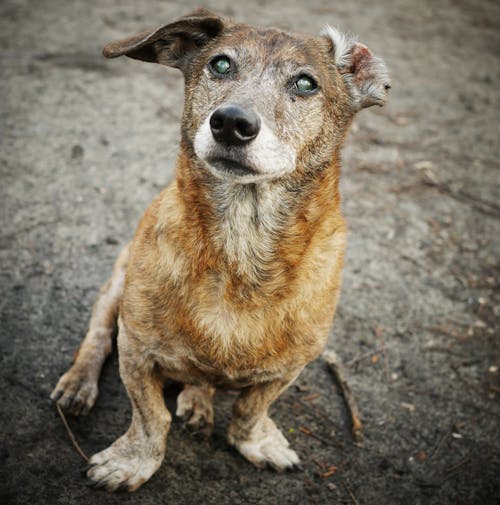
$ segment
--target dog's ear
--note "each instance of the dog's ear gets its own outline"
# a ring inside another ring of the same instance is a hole
[[[113,42],[105,46],[103,50],[103,55],[108,58],[113,58],[124,55],[128,57],[145,61],[158,63],[182,69],[193,54],[208,42],[222,33],[224,28],[225,20],[213,13],[205,9],[198,9],[172,23],[162,26],[155,30],[141,33],[131,37]]]
[[[322,32],[323,36],[327,37],[332,45],[333,56],[336,67],[342,76],[350,94],[353,107],[356,111],[374,105],[384,105],[387,99],[388,92],[391,87],[387,69],[382,59],[377,57],[364,45],[358,42],[352,37],[348,36],[334,28],[327,26]]]

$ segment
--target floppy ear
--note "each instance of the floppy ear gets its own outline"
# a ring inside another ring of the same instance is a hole
[[[193,52],[200,48],[223,31],[224,25],[223,19],[208,10],[198,9],[176,21],[149,32],[143,32],[131,37],[113,42],[105,46],[103,50],[103,55],[108,58],[113,58],[124,55],[128,57],[145,61],[158,63],[178,68],[183,69]]]
[[[354,111],[374,105],[384,105],[387,99],[388,92],[391,87],[387,69],[382,59],[377,57],[364,45],[334,28],[327,26],[321,33],[330,39],[333,45],[333,57],[336,65],[350,93]]]

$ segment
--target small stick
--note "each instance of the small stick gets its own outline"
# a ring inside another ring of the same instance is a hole
[[[318,472],[318,475],[322,478],[327,478],[332,476],[337,472],[338,468],[339,467],[334,466],[330,466],[327,471],[323,472],[324,473]]]
[[[313,463],[314,463],[322,470],[324,470],[328,465],[324,463],[323,463],[318,460],[314,458],[312,458]]]
[[[89,459],[82,449],[81,449],[68,424],[65,416],[60,406],[56,402],[56,407],[59,414],[70,438],[76,450],[83,459],[88,463],[89,463]]]
[[[350,367],[355,364],[380,352],[384,350],[386,346],[381,346],[377,348],[360,354],[356,356],[345,364],[345,366]]]
[[[321,396],[320,393],[314,393],[303,397],[302,400],[305,401],[310,401],[317,398]]]
[[[456,425],[455,421],[445,432],[440,439],[439,439],[431,453],[428,459],[429,461],[433,459],[438,453],[441,449],[444,444],[445,441],[451,436]]]
[[[327,363],[332,373],[340,388],[349,412],[352,422],[352,434],[356,443],[362,443],[363,439],[363,428],[358,407],[351,390],[345,379],[341,370],[340,362],[338,357],[332,350],[328,350],[323,353],[323,357]]]
[[[402,386],[398,387],[394,387],[395,390],[401,392],[417,394],[431,397],[432,398],[437,398],[446,401],[454,402],[477,410],[485,413],[492,416],[500,417],[500,413],[481,407],[481,406],[469,401],[465,401],[461,398],[451,396],[438,393],[433,391],[422,389],[417,388],[413,386]]]
[[[467,457],[452,466],[445,472],[445,475],[444,480],[446,480],[452,476],[460,470],[462,466],[463,466],[467,464],[471,461],[470,457]]]
[[[316,439],[326,445],[331,445],[329,441],[326,440],[322,437],[312,432],[309,428],[302,426],[300,428],[299,426],[299,431],[311,437]]]
[[[316,487],[314,483],[308,479],[304,479],[304,481],[303,481],[307,489],[310,501],[314,504],[317,505],[318,502],[316,500],[313,495],[313,494],[315,491],[315,487]]]
[[[382,352],[384,359],[384,366],[386,378],[386,380],[389,384],[391,381],[389,365],[389,361],[386,344],[384,335],[382,329],[378,329],[374,332],[375,336],[380,338],[381,342]]]
[[[349,485],[347,481],[343,481],[343,485],[350,496],[351,499],[355,505],[360,505],[354,494]]]

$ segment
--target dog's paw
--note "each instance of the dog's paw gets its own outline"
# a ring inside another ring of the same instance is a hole
[[[94,405],[98,395],[98,386],[97,379],[91,374],[86,371],[73,366],[59,380],[57,385],[49,397],[57,403],[65,412],[75,415],[87,415]]]
[[[186,385],[181,393],[178,395],[176,415],[182,419],[189,430],[197,435],[208,437],[212,434],[213,430],[214,416],[212,400],[213,393],[213,389],[208,387],[202,387]]]
[[[287,470],[296,470],[301,468],[300,461],[296,452],[289,448],[289,443],[281,432],[270,418],[265,418],[253,428],[249,437],[245,440],[239,440],[233,435],[229,435],[229,442],[249,461],[259,468],[268,466],[279,472]]]
[[[135,491],[151,477],[160,466],[164,455],[158,451],[152,450],[148,451],[131,444],[127,437],[123,436],[108,448],[92,456],[89,463],[90,467],[87,472],[87,476],[90,481],[90,485],[97,488],[103,488],[111,492],[119,490],[125,490],[129,492]],[[154,457],[155,453],[158,457]]]

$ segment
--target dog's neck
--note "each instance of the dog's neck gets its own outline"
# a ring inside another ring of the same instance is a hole
[[[317,223],[322,222],[321,216],[330,209],[339,209],[333,204],[338,197],[336,162],[332,162],[333,167],[329,167],[330,174],[325,176],[322,181],[308,179],[307,187],[273,181],[244,184],[217,179],[203,167],[197,166],[181,152],[177,169],[177,183],[186,207],[186,214],[206,253],[212,250],[215,257],[223,257],[225,263],[242,278],[255,283],[276,274],[276,269],[290,269],[284,250],[300,256],[307,245]]]
[[[260,272],[264,272],[274,259],[277,253],[277,244],[287,223],[289,216],[286,208],[285,187],[267,182],[261,182],[257,184],[240,184],[223,181],[215,181],[210,197],[217,220],[218,233],[213,237],[215,243],[223,250],[227,260],[231,264],[236,265],[238,273],[245,276],[254,277]]]

